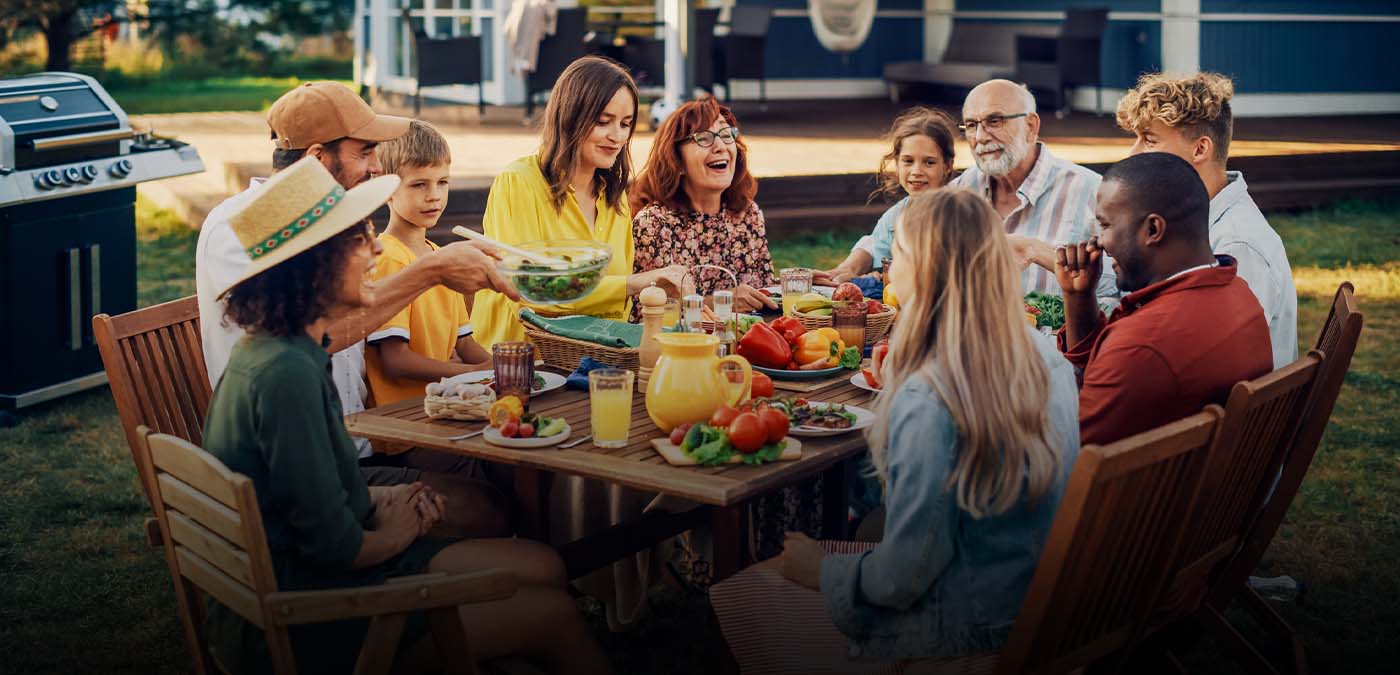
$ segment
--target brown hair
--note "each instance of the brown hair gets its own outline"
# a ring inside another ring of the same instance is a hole
[[[1162,73],[1148,73],[1141,76],[1134,88],[1128,91],[1118,104],[1116,112],[1117,123],[1123,130],[1135,133],[1145,132],[1154,118],[1181,132],[1191,134],[1193,140],[1205,135],[1213,141],[1216,161],[1225,161],[1232,135],[1232,115],[1230,101],[1234,92],[1232,80],[1217,73],[1202,72],[1186,77],[1175,77]]]
[[[685,143],[691,142],[691,135],[708,128],[720,117],[731,126],[738,128],[737,119],[729,108],[708,97],[682,104],[668,117],[657,132],[650,155],[631,192],[633,213],[652,203],[660,203],[673,210],[682,212],[692,210],[684,190],[684,164],[682,150]],[[747,148],[742,138],[738,138],[733,180],[721,197],[721,203],[733,213],[741,213],[752,203],[757,190],[757,181],[747,169]]]
[[[634,123],[639,97],[637,86],[625,67],[610,59],[597,56],[584,56],[570,64],[555,83],[546,106],[542,142],[539,154],[540,168],[550,188],[553,204],[557,212],[561,209],[580,154],[580,148],[619,89],[625,89],[632,95]],[[620,209],[631,171],[629,151],[633,128],[629,127],[627,138],[612,168],[595,170],[595,186],[604,194],[607,205],[613,209]]]
[[[335,304],[346,258],[370,236],[368,221],[364,221],[232,287],[227,294],[224,318],[225,326],[229,321],[247,331],[282,337],[305,335],[306,326],[325,315]]]
[[[886,385],[876,399],[877,415],[869,434],[872,461],[883,482],[888,476],[888,446],[893,430],[889,425],[891,409],[906,380],[923,377],[944,404],[958,432],[957,458],[946,484],[960,508],[977,518],[1007,512],[1024,494],[1033,501],[1044,495],[1060,470],[1062,458],[1046,413],[1050,389],[1049,372],[1025,324],[1020,272],[998,214],[983,196],[963,188],[943,188],[912,195],[897,227],[895,251],[910,271],[911,289],[900,289],[901,308],[882,367]]]
[[[880,196],[898,197],[901,190],[896,172],[890,170],[890,164],[897,161],[904,139],[921,134],[931,138],[939,149],[950,168],[954,160],[957,123],[951,116],[937,109],[920,106],[905,111],[898,116],[883,139],[892,149],[882,157],[877,172],[879,187],[870,194],[870,201]]]
[[[401,168],[438,166],[451,163],[451,153],[446,139],[440,132],[427,123],[415,120],[410,123],[409,130],[398,138],[380,143],[377,148],[379,159],[385,174],[397,174]]]

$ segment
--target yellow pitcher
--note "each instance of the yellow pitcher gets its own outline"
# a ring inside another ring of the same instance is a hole
[[[707,420],[721,405],[735,406],[748,395],[752,381],[752,368],[745,358],[735,355],[717,357],[718,337],[699,333],[665,333],[654,337],[662,349],[647,387],[645,401],[648,414],[657,427],[668,434],[676,425]],[[737,389],[731,386],[722,366],[728,362],[736,363],[743,371],[742,387]]]

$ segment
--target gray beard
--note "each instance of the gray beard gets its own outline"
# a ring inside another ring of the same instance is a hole
[[[1023,139],[1017,139],[1000,144],[1003,153],[996,159],[989,159],[974,150],[975,163],[982,172],[992,177],[1000,178],[1006,176],[1025,159],[1029,152],[1030,144]],[[984,151],[989,144],[984,144]]]

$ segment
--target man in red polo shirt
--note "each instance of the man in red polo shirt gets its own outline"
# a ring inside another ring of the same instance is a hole
[[[1096,216],[1101,230],[1097,239],[1056,249],[1056,277],[1064,292],[1066,321],[1058,336],[1062,353],[1081,370],[1080,417],[1082,443],[1110,443],[1198,412],[1206,403],[1224,403],[1233,384],[1271,372],[1272,354],[1267,322],[1257,299],[1236,272],[1236,261],[1229,256],[1212,254],[1208,232],[1209,195],[1191,164],[1171,154],[1156,152],[1132,156],[1110,167],[1097,194]],[[1112,258],[1118,286],[1125,293],[1120,306],[1107,319],[1099,308],[1093,291],[1101,273],[1104,252]]]

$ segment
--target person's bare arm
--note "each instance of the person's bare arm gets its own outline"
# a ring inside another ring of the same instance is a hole
[[[495,266],[499,253],[492,247],[474,242],[457,242],[441,248],[419,258],[401,271],[374,284],[374,301],[373,306],[335,318],[327,331],[331,338],[330,352],[334,353],[362,341],[372,332],[385,323],[427,289],[439,284],[470,297],[480,290],[495,290],[514,300],[520,300],[515,288],[498,273]]]
[[[458,338],[454,353],[462,363],[473,369],[491,368],[492,356],[470,335],[465,335]]]
[[[435,360],[412,351],[405,339],[389,338],[373,343],[379,350],[380,359],[384,374],[388,377],[434,382],[442,378],[455,376],[475,369],[472,364]]]
[[[813,278],[814,284],[829,285],[838,285],[855,277],[869,273],[873,268],[874,260],[870,253],[860,248],[852,250],[846,259],[836,267],[825,271],[820,270],[814,271]]]

